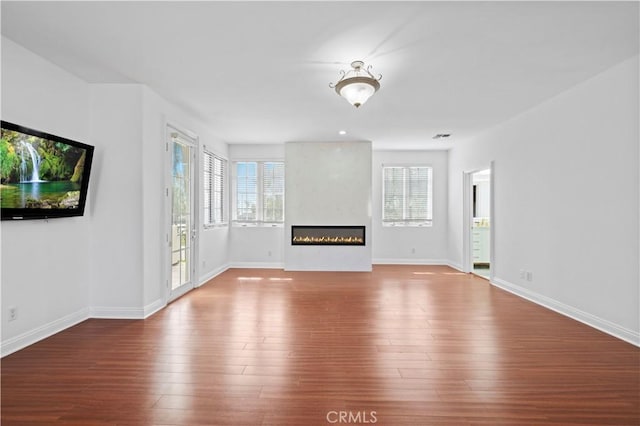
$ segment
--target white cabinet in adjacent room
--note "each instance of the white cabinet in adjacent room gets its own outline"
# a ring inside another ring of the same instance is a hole
[[[489,263],[490,256],[489,255],[489,232],[490,228],[487,226],[481,227],[483,226],[478,227],[474,226],[472,229],[473,253],[473,263]]]

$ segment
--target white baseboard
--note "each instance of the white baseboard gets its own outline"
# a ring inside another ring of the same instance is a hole
[[[465,272],[463,267],[460,264],[452,262],[453,261],[446,261],[446,265],[461,272]]]
[[[4,357],[73,326],[81,322],[91,318],[102,319],[144,319],[149,317],[162,309],[166,306],[166,302],[161,298],[148,304],[142,308],[122,307],[92,307],[86,308],[19,335],[1,342],[0,351],[0,357]],[[200,285],[204,283],[228,269],[229,265],[224,265],[201,278]]]
[[[143,318],[145,319],[149,317],[164,308],[166,305],[165,301],[161,298],[147,305],[143,308]]]
[[[447,265],[448,263],[445,259],[427,259],[405,258],[393,258],[391,259],[385,258],[372,259],[372,264],[377,265],[389,264],[390,265]]]
[[[274,262],[231,262],[228,268],[237,268],[258,269],[284,269],[284,263]]]
[[[633,331],[614,323],[560,302],[522,287],[498,278],[495,278],[490,282],[497,287],[549,309],[613,336],[636,346],[640,346],[640,333]]]
[[[334,266],[301,266],[291,265],[293,266],[288,266],[283,270],[286,272],[371,272],[373,268],[365,266],[361,268],[349,266],[348,268],[343,269],[337,268]]]
[[[200,277],[198,287],[202,286],[202,285],[229,269],[229,264],[225,264],[211,271]]]
[[[84,308],[74,313],[70,314],[46,324],[2,342],[1,347],[1,358],[8,355],[33,344],[37,342],[75,325],[89,318],[89,308]]]
[[[145,308],[127,307],[90,307],[89,311],[90,313],[90,318],[103,319],[145,319]]]

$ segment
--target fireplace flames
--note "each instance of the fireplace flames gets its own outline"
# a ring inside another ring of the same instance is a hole
[[[309,236],[293,236],[293,243],[314,244],[357,244],[361,245],[364,244],[364,239],[359,237],[349,236],[350,237],[330,236],[311,237]]]
[[[292,225],[291,231],[291,243],[294,245],[305,245],[348,246],[365,246],[365,226],[338,226],[312,225],[304,226]]]

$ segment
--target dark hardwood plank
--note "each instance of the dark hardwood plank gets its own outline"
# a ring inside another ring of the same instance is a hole
[[[361,424],[402,425],[640,425],[640,349],[489,285],[486,280],[438,266],[376,266],[372,273],[287,272],[279,270],[229,270],[146,320],[89,320],[3,359],[1,367],[1,425],[304,425],[327,424],[345,412]]]

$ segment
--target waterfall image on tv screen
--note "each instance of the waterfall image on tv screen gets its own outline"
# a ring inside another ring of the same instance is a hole
[[[62,138],[3,122],[0,143],[0,207],[15,213],[33,217],[39,216],[49,217],[48,210],[52,216],[82,214],[86,195],[86,183],[82,179],[88,179],[88,171],[84,167],[90,167],[92,147]],[[68,212],[60,214],[60,210]]]

